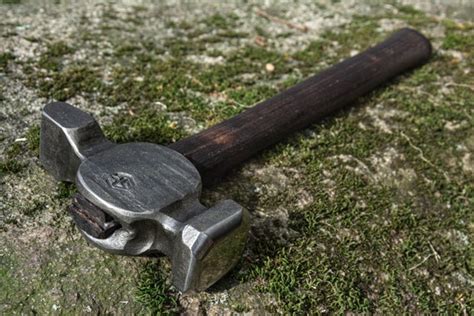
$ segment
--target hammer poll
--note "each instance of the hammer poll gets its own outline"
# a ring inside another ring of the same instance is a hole
[[[46,105],[42,112],[40,152],[41,163],[57,180],[75,183],[78,191],[69,210],[80,231],[91,244],[111,253],[136,256],[163,254],[171,258],[172,266],[172,282],[181,292],[205,290],[228,272],[238,261],[245,246],[249,227],[249,215],[243,207],[231,200],[224,200],[210,207],[203,206],[199,200],[202,186],[222,177],[228,171],[263,149],[281,140],[291,133],[303,128],[352,103],[358,98],[401,73],[425,63],[431,55],[431,45],[428,39],[414,29],[404,28],[395,33],[383,42],[353,57],[349,58],[228,120],[167,146],[141,142],[116,144],[106,139],[101,129],[92,116],[66,103],[56,102]]]

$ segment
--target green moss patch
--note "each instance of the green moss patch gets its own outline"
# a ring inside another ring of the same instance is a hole
[[[12,53],[8,52],[4,52],[6,53],[0,53],[0,70],[1,72],[5,72],[7,68],[8,64],[8,62],[15,59],[15,57]]]
[[[156,263],[151,262],[146,264],[144,269],[140,276],[139,282],[137,290],[138,290],[137,297],[138,301],[143,304],[150,314],[155,314],[172,315],[177,314],[180,309],[176,297],[177,292],[172,289],[167,274],[156,266]],[[167,272],[169,275],[169,268]]]
[[[122,115],[117,117],[112,124],[105,127],[105,132],[108,137],[116,142],[123,143],[135,141],[143,141],[161,144],[168,144],[174,142],[184,136],[184,131],[177,126],[174,122],[170,121],[168,117],[157,111],[145,110],[131,115]]]
[[[23,150],[23,146],[19,143],[11,143],[6,150],[4,157],[0,163],[0,173],[18,173],[22,171],[26,167],[26,163],[20,160],[20,155]]]

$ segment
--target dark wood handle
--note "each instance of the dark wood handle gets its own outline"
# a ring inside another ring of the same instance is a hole
[[[431,45],[428,39],[415,30],[404,28],[395,33],[383,42],[322,72],[255,106],[238,115],[208,129],[170,145],[170,147],[186,156],[197,168],[202,175],[204,184],[211,183],[220,178],[229,170],[268,146],[274,144],[293,132],[303,128],[342,108],[351,104],[359,97],[401,73],[422,64],[428,60],[431,54]]]

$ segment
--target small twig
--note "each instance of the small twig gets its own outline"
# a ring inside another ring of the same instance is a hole
[[[244,104],[240,103],[233,99],[230,99],[231,102],[238,106],[242,108],[248,108],[251,106]]]
[[[413,144],[411,140],[407,135],[402,132],[400,132],[401,136],[402,136],[406,139],[410,146],[411,147],[416,150],[419,154],[420,159],[438,171],[442,173],[447,181],[450,182],[450,179],[446,173],[447,172],[441,172],[437,166],[435,165],[425,157],[423,151],[418,147]]]
[[[241,103],[240,103],[233,99],[228,100],[235,104],[242,108],[243,108],[247,109],[252,107],[259,103],[263,102],[266,99],[263,99],[252,104],[248,105]]]
[[[439,261],[441,258],[441,257],[437,251],[435,249],[431,243],[431,242],[428,241],[428,243],[432,251],[436,261],[439,262]]]
[[[418,151],[420,158],[421,159],[428,164],[434,168],[437,168],[434,164],[425,157],[422,150],[418,147],[413,144],[411,140],[407,135],[402,132],[401,133],[401,134],[407,141],[411,147],[417,151]]]
[[[330,224],[325,221],[321,221],[320,223],[325,225],[334,230],[335,231],[337,230],[334,226]]]
[[[257,9],[256,14],[269,20],[276,23],[285,25],[291,28],[299,30],[303,32],[307,32],[308,31],[308,27],[304,25],[295,24],[286,20],[273,16],[266,12],[261,10]]]
[[[420,89],[416,89],[411,87],[405,86],[400,86],[400,89],[405,90],[407,90],[415,93],[422,94],[427,96],[429,101],[435,105],[439,105],[439,103],[434,95],[426,91]]]
[[[411,271],[417,268],[427,261],[432,255],[431,253],[430,255],[429,255],[422,260],[421,262],[410,268],[409,267],[409,271]]]
[[[474,86],[466,84],[460,84],[452,82],[449,82],[444,85],[448,87],[450,86],[453,86],[467,88],[473,91],[474,91]]]

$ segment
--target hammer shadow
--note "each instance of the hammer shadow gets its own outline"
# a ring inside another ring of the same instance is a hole
[[[227,196],[246,208],[250,212],[251,231],[246,247],[244,256],[232,270],[207,290],[208,293],[217,293],[229,290],[253,279],[250,272],[257,267],[261,266],[266,258],[274,258],[282,248],[287,247],[288,243],[270,242],[281,240],[282,236],[277,229],[268,229],[279,219],[270,217],[263,220],[256,214],[255,210],[260,198],[256,192],[242,192],[237,196]],[[402,81],[413,73],[413,69],[387,82],[365,96],[358,99],[350,106],[336,111],[331,115],[313,124],[304,130],[295,133],[283,139],[278,143],[285,144],[298,144],[298,139],[306,134],[308,130],[314,130],[316,126],[323,124],[329,128],[335,124],[337,118],[345,117],[350,113],[356,113],[362,110],[369,105],[368,100],[380,97],[389,87]],[[202,194],[206,195],[211,191],[220,191],[224,188],[231,187],[234,182],[242,181],[241,173],[242,167],[239,166],[226,175],[219,183],[219,190],[216,184],[207,185]],[[275,150],[274,146],[270,146],[248,161],[258,163],[263,165],[266,157]],[[290,221],[295,218],[299,217],[298,211],[289,210],[289,214]],[[291,243],[291,238],[299,238],[297,237],[289,237]],[[294,226],[289,223],[289,226]]]

